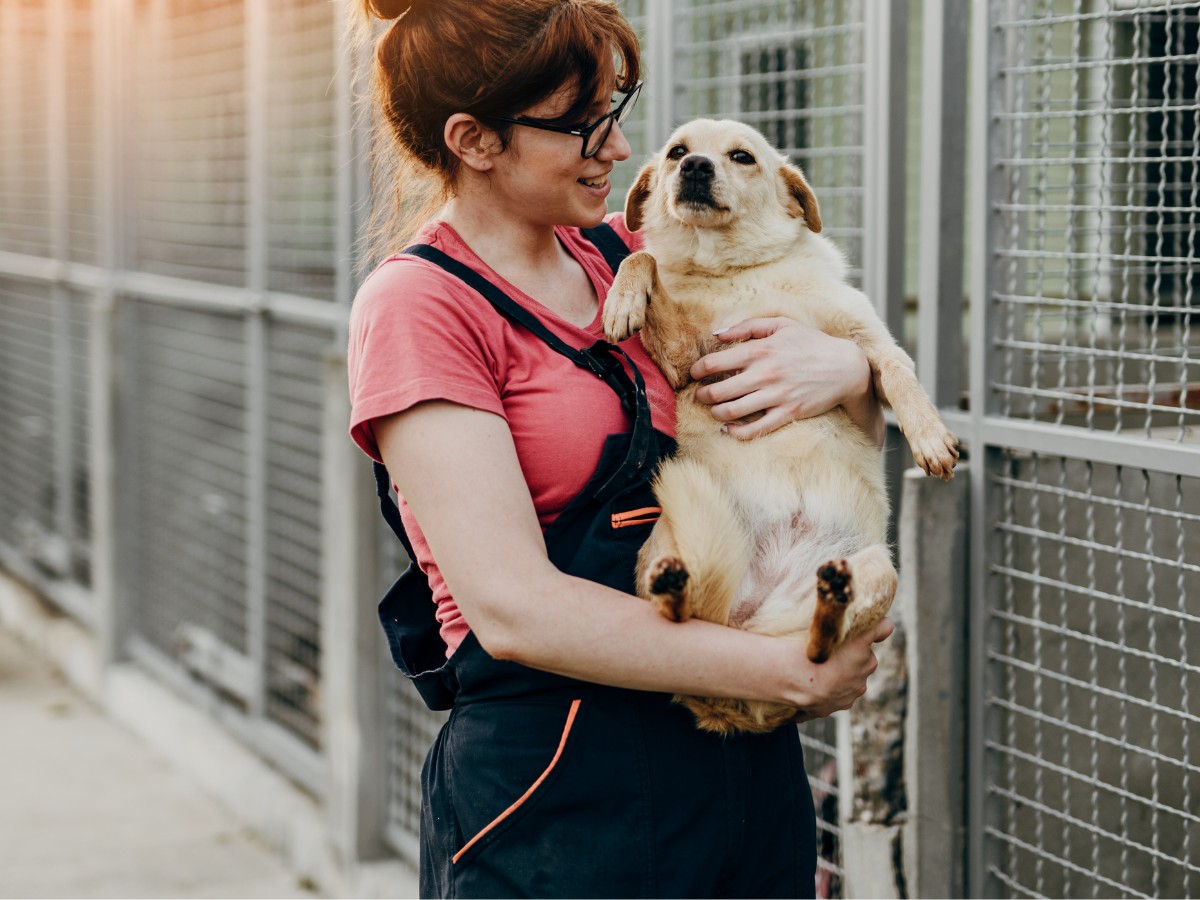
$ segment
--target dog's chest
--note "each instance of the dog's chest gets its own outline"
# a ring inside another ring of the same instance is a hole
[[[676,302],[689,310],[695,323],[712,331],[734,325],[748,318],[767,316],[786,316],[803,324],[815,326],[819,323],[809,301],[813,291],[770,266],[743,270],[730,275],[719,275],[660,272],[665,292]]]

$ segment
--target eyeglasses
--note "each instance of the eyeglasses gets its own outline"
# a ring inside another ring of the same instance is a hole
[[[581,157],[587,159],[594,157],[603,146],[611,133],[614,123],[619,126],[623,125],[633,108],[642,88],[640,80],[624,97],[616,107],[590,124],[575,128],[571,128],[547,124],[530,118],[522,117],[486,116],[487,119],[498,122],[520,125],[553,132],[578,136],[582,139]]]

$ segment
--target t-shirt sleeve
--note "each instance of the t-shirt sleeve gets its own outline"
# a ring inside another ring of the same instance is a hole
[[[373,420],[403,411],[423,401],[445,400],[504,416],[499,373],[504,370],[496,355],[502,352],[501,318],[490,309],[479,309],[484,302],[441,270],[419,259],[391,259],[376,270],[360,288],[350,315],[347,361],[351,404],[350,435],[357,445],[374,460],[381,461],[372,426]]]

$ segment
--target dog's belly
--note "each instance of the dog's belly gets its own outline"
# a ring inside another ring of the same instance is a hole
[[[888,504],[879,451],[841,409],[796,422],[763,436],[744,442],[721,432],[708,407],[694,400],[694,385],[678,393],[677,414],[678,455],[705,463],[723,485],[753,540],[753,558],[732,606],[731,624],[741,625],[769,607],[797,604],[811,593],[817,567],[831,559],[843,558],[870,545],[886,542]]]
[[[768,434],[745,442],[720,431],[721,424],[712,417],[709,407],[694,400],[694,385],[677,394],[677,426],[678,456],[696,459],[711,469],[738,506],[746,522],[756,531],[758,523],[789,523],[798,517],[817,532],[855,534],[868,543],[886,540],[887,500],[879,451],[840,408],[817,417],[797,421]]]

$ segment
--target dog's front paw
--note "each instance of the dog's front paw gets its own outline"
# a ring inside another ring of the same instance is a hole
[[[660,558],[647,568],[645,576],[647,592],[652,598],[663,616],[673,621],[684,621],[691,617],[691,609],[687,599],[686,590],[689,574],[682,560],[674,556]]]
[[[959,457],[959,441],[947,428],[940,426],[921,431],[911,436],[906,436],[917,465],[928,475],[939,477],[948,482],[953,475],[953,470]]]
[[[618,343],[627,339],[638,332],[644,326],[648,297],[646,290],[619,276],[612,286],[606,298],[602,316],[602,322],[606,339],[613,343]]]

